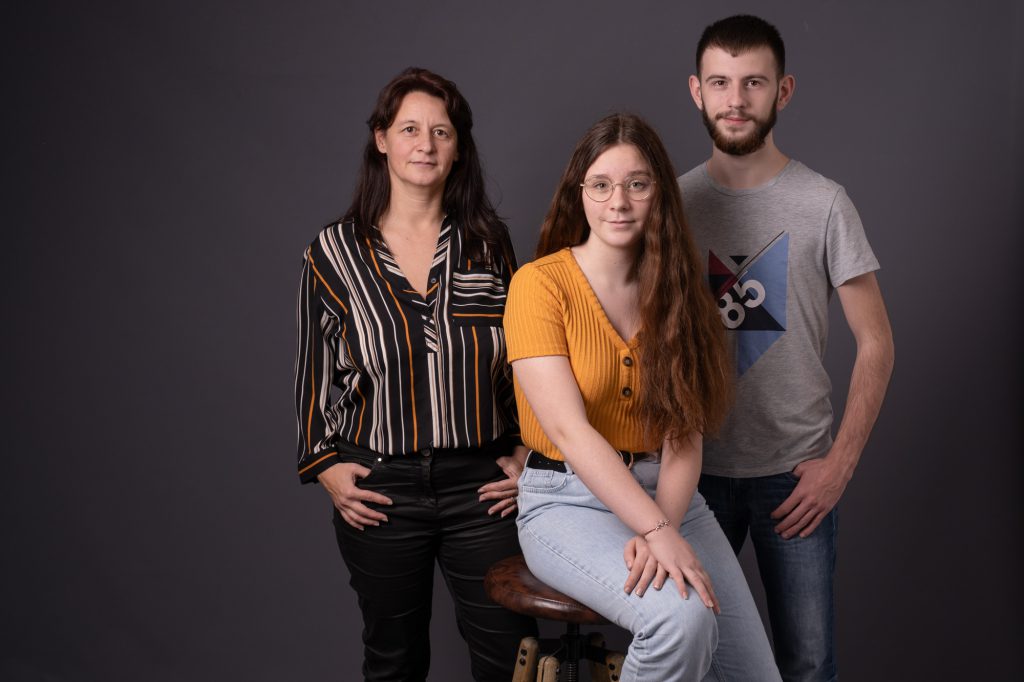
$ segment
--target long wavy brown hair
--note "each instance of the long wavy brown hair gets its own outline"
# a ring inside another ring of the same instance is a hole
[[[705,434],[715,433],[724,419],[732,398],[732,368],[725,349],[724,331],[685,218],[673,167],[662,142],[653,128],[638,116],[619,113],[607,116],[590,128],[577,145],[562,176],[542,228],[536,253],[538,258],[587,241],[590,231],[583,208],[581,186],[588,169],[605,150],[620,144],[634,145],[649,165],[656,183],[634,271],[637,278],[640,318],[638,354],[642,362],[638,397],[641,420],[651,436],[678,439],[695,431]]]

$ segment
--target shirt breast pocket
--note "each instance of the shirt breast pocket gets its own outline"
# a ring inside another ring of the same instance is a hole
[[[449,314],[455,326],[501,326],[507,293],[507,289],[501,277],[494,271],[484,267],[457,269],[452,272],[452,280],[450,294]]]

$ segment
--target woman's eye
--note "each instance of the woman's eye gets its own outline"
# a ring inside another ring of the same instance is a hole
[[[633,179],[628,182],[628,188],[632,190],[645,190],[650,184],[648,180],[642,179]]]
[[[436,129],[434,132],[435,136],[444,138],[449,137],[449,134],[447,130],[441,129]]]
[[[415,132],[415,127],[413,126],[407,126],[403,128],[401,132],[407,133],[411,133]]]
[[[593,181],[591,184],[591,188],[595,190],[602,191],[608,189],[609,185],[608,181]]]

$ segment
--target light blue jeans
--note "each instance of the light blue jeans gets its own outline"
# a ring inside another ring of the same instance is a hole
[[[633,634],[620,679],[624,682],[656,682],[714,680],[721,682],[743,682],[780,681],[768,640],[740,567],[724,534],[699,493],[695,493],[679,532],[690,543],[711,579],[722,613],[716,617],[689,586],[690,597],[684,600],[671,580],[660,590],[648,589],[642,597],[623,592],[628,572],[622,555],[626,543],[635,534],[601,503],[567,465],[566,473],[526,468],[519,482],[519,539],[529,568],[542,581],[586,605]],[[653,498],[661,465],[643,460],[630,469],[634,477]]]

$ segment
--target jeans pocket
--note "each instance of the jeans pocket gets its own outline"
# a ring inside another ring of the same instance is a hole
[[[361,488],[365,487],[364,483],[370,483],[373,478],[378,477],[387,467],[387,458],[383,456],[369,457],[341,452],[340,457],[342,463],[351,463],[359,465],[369,469],[369,473],[364,477],[356,479],[356,485]]]
[[[525,492],[545,493],[556,492],[567,485],[569,474],[552,470],[546,470],[526,468],[523,472],[520,482],[520,489]]]

